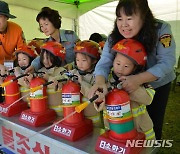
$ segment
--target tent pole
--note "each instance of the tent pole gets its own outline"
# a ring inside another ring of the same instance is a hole
[[[79,37],[79,31],[78,26],[79,28],[78,23],[78,19],[73,19],[73,25],[74,25],[73,29],[76,33]]]

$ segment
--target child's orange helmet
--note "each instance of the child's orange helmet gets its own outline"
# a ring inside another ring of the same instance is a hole
[[[147,54],[143,45],[139,42],[133,39],[124,39],[118,42],[113,46],[111,50],[114,52],[120,53],[132,60],[138,65],[145,66],[147,57]]]
[[[74,49],[75,53],[82,53],[87,55],[91,57],[99,60],[100,56],[100,48],[99,44],[91,40],[83,40],[85,41],[80,41],[76,43],[76,45]]]
[[[42,49],[49,51],[50,52],[55,56],[60,57],[63,61],[65,59],[66,53],[65,49],[61,44],[57,42],[56,42],[51,41],[47,42],[41,46],[41,50],[44,50]]]
[[[18,53],[23,53],[34,59],[34,57],[35,59],[37,55],[35,51],[36,50],[33,50],[30,46],[24,45],[23,46],[19,48],[15,51],[15,55],[17,58]]]

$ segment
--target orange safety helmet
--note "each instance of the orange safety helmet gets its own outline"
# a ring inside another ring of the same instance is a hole
[[[99,41],[99,44],[101,48],[102,50],[105,44],[105,41],[101,41],[100,43]]]
[[[27,46],[32,46],[36,51],[39,55],[41,51],[40,46],[41,48],[41,46],[44,42],[43,41],[45,40],[41,39],[37,40],[39,39],[35,40],[33,40],[27,44],[29,45]]]
[[[143,45],[139,42],[133,39],[124,39],[118,42],[113,46],[111,50],[114,52],[120,53],[127,57],[133,61],[138,65],[145,66],[147,57],[147,54]]]
[[[37,55],[35,51],[36,50],[33,50],[30,46],[24,45],[23,46],[19,48],[15,51],[15,55],[17,58],[18,53],[23,53],[34,59],[34,57],[35,59]]]
[[[44,50],[42,49],[49,51],[50,52],[55,56],[60,57],[63,61],[65,59],[66,53],[65,49],[61,44],[57,42],[50,41],[45,43],[41,46],[41,50]]]
[[[76,45],[74,49],[75,53],[82,53],[87,55],[98,60],[99,60],[100,56],[100,48],[99,44],[91,40],[83,40],[85,41],[80,41],[76,43]]]

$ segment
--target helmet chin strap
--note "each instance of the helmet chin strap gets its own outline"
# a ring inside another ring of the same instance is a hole
[[[80,75],[92,74],[94,70],[93,68],[90,72],[84,71],[83,71],[77,68],[78,71]]]
[[[54,67],[54,64],[53,64],[49,67],[45,67],[46,69],[50,69]]]
[[[29,63],[29,65],[20,67],[22,70],[26,70],[30,65]]]

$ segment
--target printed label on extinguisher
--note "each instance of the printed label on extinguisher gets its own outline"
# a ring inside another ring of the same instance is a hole
[[[106,106],[108,115],[111,117],[118,118],[120,118],[125,117],[123,116],[130,112],[130,105],[128,101],[127,103],[115,105],[108,105]]]
[[[30,93],[30,97],[36,98],[41,97],[43,97],[43,91],[42,90],[38,90],[34,92],[32,92]]]
[[[70,94],[66,93],[62,93],[62,103],[65,105],[71,105],[80,104],[80,94],[78,93],[68,93]]]

